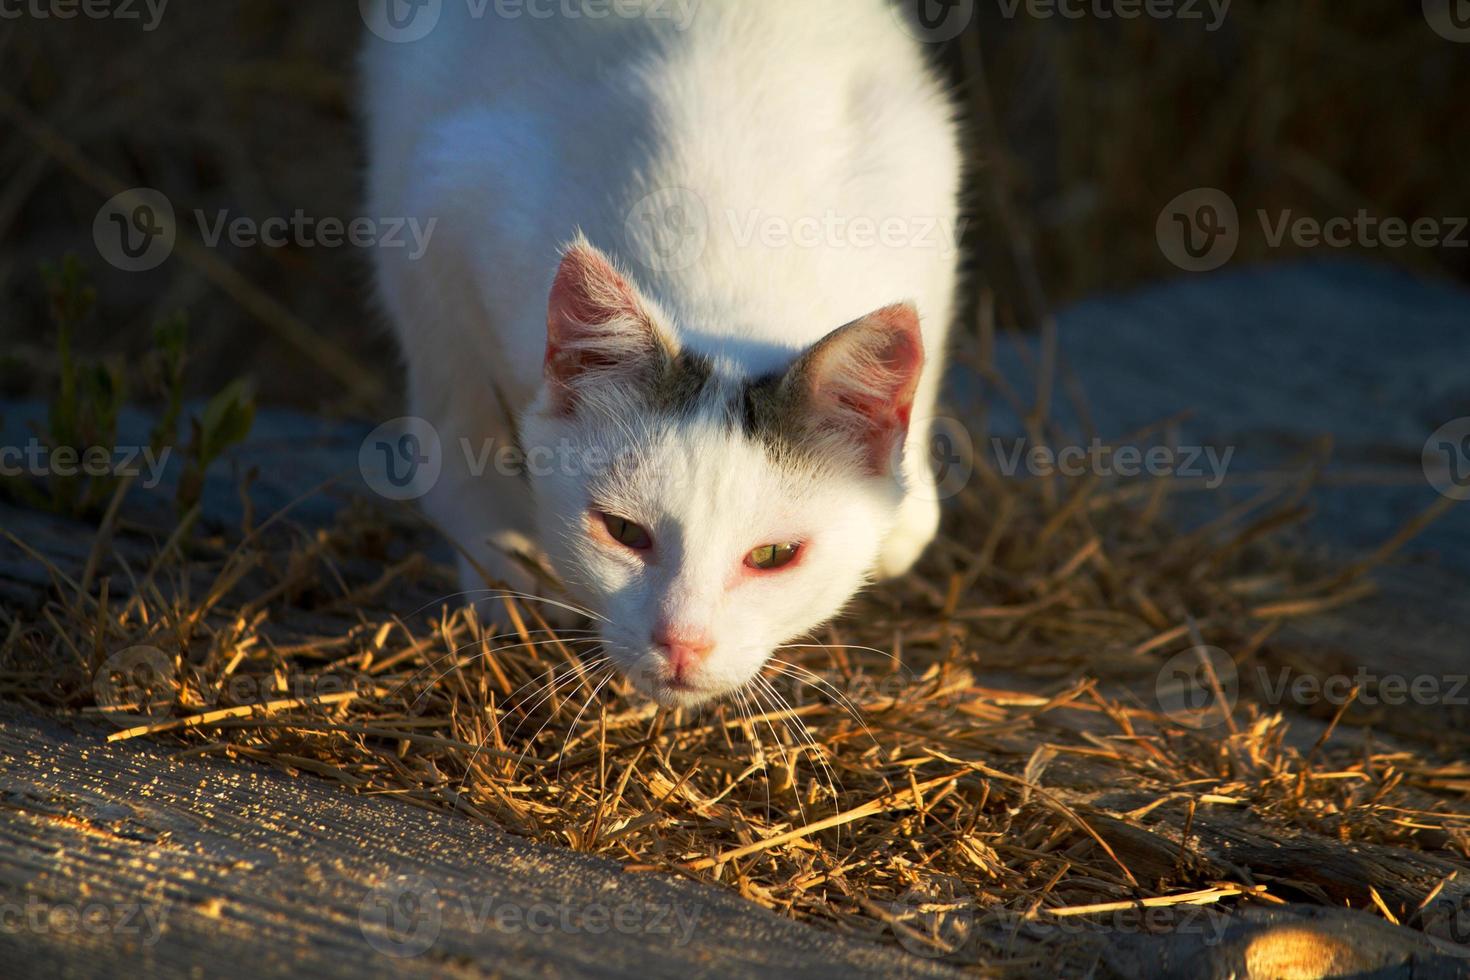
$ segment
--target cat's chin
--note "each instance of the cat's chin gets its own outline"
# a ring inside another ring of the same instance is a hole
[[[639,693],[663,707],[668,709],[691,708],[710,705],[737,690],[740,685],[716,682],[674,681],[663,669],[655,668],[648,670],[619,668]]]
[[[702,689],[690,686],[676,687],[665,685],[662,690],[649,693],[650,698],[666,708],[672,709],[683,708],[693,708],[712,704],[731,691],[727,688]]]

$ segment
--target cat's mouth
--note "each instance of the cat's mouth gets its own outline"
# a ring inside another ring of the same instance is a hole
[[[731,685],[699,675],[678,675],[660,658],[650,656],[642,659],[636,665],[623,669],[624,673],[640,693],[667,708],[693,707],[719,698],[733,690]]]
[[[667,676],[657,681],[646,693],[654,700],[667,707],[691,707],[716,699],[727,692],[728,688],[722,685],[714,686],[700,683],[692,679]]]

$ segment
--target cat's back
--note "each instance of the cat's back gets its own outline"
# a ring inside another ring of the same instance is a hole
[[[443,0],[431,30],[413,40],[370,38],[363,60],[372,147],[371,199],[379,213],[439,215],[443,239],[474,241],[483,272],[494,268],[498,302],[516,320],[538,325],[557,250],[578,229],[622,261],[685,325],[718,322],[732,339],[791,345],[897,298],[930,299],[922,292],[942,293],[952,272],[930,256],[849,241],[851,220],[906,215],[943,223],[954,214],[960,169],[951,109],[922,54],[886,0],[629,0],[597,4]],[[698,210],[698,255],[668,254],[669,236],[688,224],[691,210]],[[951,229],[910,226],[906,234],[934,236],[937,249]],[[817,234],[815,243],[791,240]]]

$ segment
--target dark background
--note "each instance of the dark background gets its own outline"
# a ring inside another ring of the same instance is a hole
[[[371,305],[366,256],[353,247],[179,250],[155,272],[125,273],[103,262],[92,241],[92,220],[112,192],[137,185],[158,188],[174,202],[184,234],[195,238],[193,208],[263,218],[294,213],[349,219],[360,211],[362,155],[355,118],[354,54],[363,28],[355,4],[346,0],[173,0],[151,33],[137,20],[36,17],[12,1],[0,36],[0,396],[37,398],[52,390],[58,363],[38,266],[72,252],[85,264],[98,291],[98,310],[79,330],[75,347],[89,356],[132,360],[148,350],[151,324],[175,310],[187,311],[193,327],[187,393],[204,396],[241,373],[255,378],[261,401],[334,414],[389,411],[396,402],[397,358]],[[1417,0],[1235,0],[1221,29],[1210,33],[1202,20],[1116,19],[1090,12],[1082,18],[1005,16],[999,0],[979,0],[968,32],[934,49],[974,124],[970,246],[977,288],[993,290],[1002,323],[1029,328],[1041,306],[1186,274],[1164,258],[1154,234],[1160,211],[1179,193],[1202,185],[1226,190],[1242,210],[1242,242],[1232,265],[1291,260],[1301,249],[1269,247],[1254,216],[1257,209],[1323,219],[1366,211],[1381,218],[1448,218],[1470,214],[1470,46],[1438,35]],[[1373,249],[1370,257],[1433,277],[1470,282],[1470,248]],[[290,318],[351,361],[333,371],[287,338]]]

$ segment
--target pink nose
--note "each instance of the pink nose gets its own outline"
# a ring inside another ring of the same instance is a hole
[[[707,632],[703,630],[684,627],[673,627],[661,625],[653,632],[653,642],[669,664],[676,682],[684,682],[693,671],[706,660],[714,645]]]

